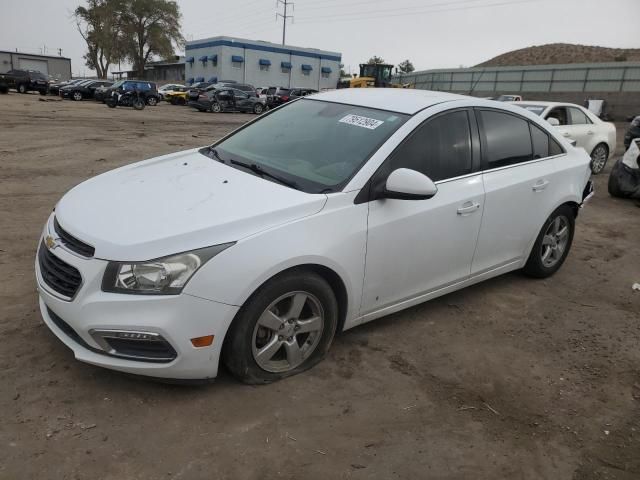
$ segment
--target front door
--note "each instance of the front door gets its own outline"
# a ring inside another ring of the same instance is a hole
[[[373,190],[388,177],[389,173],[398,168],[409,168],[422,172],[436,182],[438,191],[434,197],[424,200],[376,199],[369,203],[367,249],[363,296],[361,314],[365,315],[393,306],[466,279],[469,275],[484,207],[484,190],[481,173],[477,171],[472,148],[472,137],[476,139],[469,112],[463,109],[443,113],[423,123],[398,147],[372,179]]]

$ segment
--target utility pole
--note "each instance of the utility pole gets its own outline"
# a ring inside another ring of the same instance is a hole
[[[288,6],[294,7],[294,3],[288,0],[277,0],[276,6],[279,8],[279,5],[282,4],[284,8],[283,15],[276,11],[276,17],[283,17],[283,29],[282,44],[285,45],[286,39],[286,26],[288,18],[293,18],[293,15],[287,15]]]

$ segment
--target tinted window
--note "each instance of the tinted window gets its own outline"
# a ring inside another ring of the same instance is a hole
[[[570,107],[569,109],[571,120],[571,124],[574,125],[590,124],[591,122],[586,115],[586,114],[577,108]]]
[[[533,144],[533,159],[545,158],[549,156],[549,138],[548,134],[534,124],[530,124],[532,142]]]
[[[560,145],[555,139],[551,138],[550,140],[550,144],[549,151],[550,156],[559,155],[565,152],[564,151],[564,150]]]
[[[532,159],[531,135],[529,129],[529,122],[513,115],[492,111],[481,111],[480,114],[484,129],[484,146],[485,156],[489,169],[524,162]]]
[[[468,115],[467,111],[459,111],[438,116],[419,127],[412,133],[408,140],[395,151],[391,159],[390,171],[400,168],[407,168],[420,171],[435,181],[456,177],[470,173],[472,168],[471,138]]]

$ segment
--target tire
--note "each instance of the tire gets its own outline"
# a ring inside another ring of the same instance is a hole
[[[179,105],[183,106],[186,105],[186,99],[180,97],[176,99],[176,104]]]
[[[338,319],[338,305],[333,291],[325,279],[313,272],[302,270],[291,270],[273,278],[258,289],[241,308],[233,322],[225,339],[222,357],[227,368],[241,381],[248,384],[261,384],[270,383],[308,370],[324,358],[334,338]],[[294,319],[287,321],[293,312]]]
[[[17,87],[17,89],[18,93],[25,94],[27,93],[27,88],[25,84],[19,84]]]
[[[264,109],[262,104],[260,103],[256,103],[253,108],[253,113],[257,115],[259,115],[263,113]]]
[[[9,93],[9,89],[8,88],[6,85],[2,85],[1,87],[0,85],[0,94],[7,94]]]
[[[222,108],[220,104],[218,102],[214,102],[211,106],[211,112],[214,113],[220,113],[222,112]]]
[[[158,100],[155,96],[151,96],[147,98],[147,105],[151,106],[155,106],[158,104]]]
[[[555,210],[545,222],[539,233],[523,271],[527,275],[536,278],[545,278],[554,274],[563,264],[569,252],[573,239],[575,227],[575,213],[574,209],[567,205],[562,205]],[[563,230],[566,226],[566,232],[562,235]]]
[[[595,147],[591,153],[591,161],[590,165],[592,173],[596,175],[602,172],[605,167],[609,154],[609,149],[607,145],[602,142]]]
[[[105,100],[106,105],[110,108],[116,108],[117,104],[117,102],[116,100],[112,98],[109,98]]]
[[[82,92],[76,91],[72,93],[71,98],[75,101],[81,101],[83,98]]]
[[[144,99],[140,98],[134,98],[132,102],[132,106],[134,109],[139,111],[144,109],[145,107],[145,103]]]
[[[46,96],[48,92],[45,90],[39,90],[40,95],[42,96]]]

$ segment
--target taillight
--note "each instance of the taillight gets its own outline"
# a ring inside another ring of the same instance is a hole
[[[289,96],[281,96],[281,100],[286,102],[287,101],[289,100]]]

